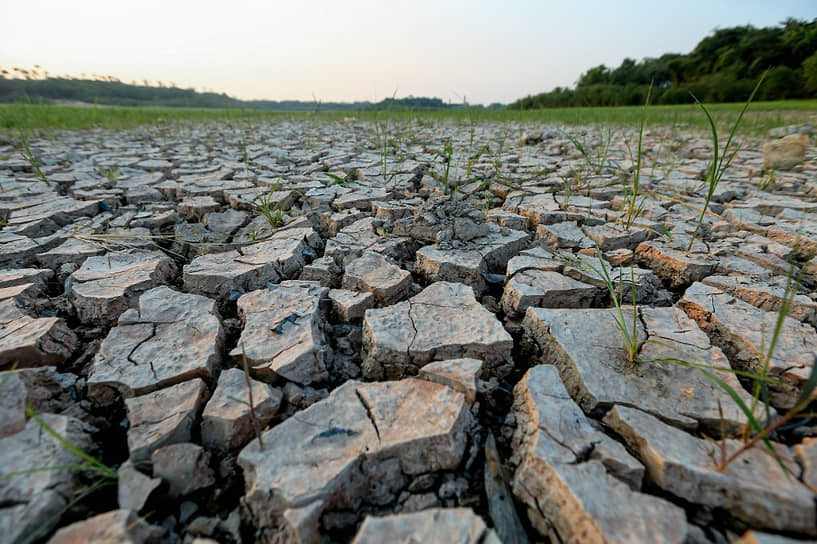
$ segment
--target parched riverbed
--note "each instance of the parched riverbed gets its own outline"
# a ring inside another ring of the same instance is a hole
[[[809,125],[792,127],[763,138],[745,138],[708,202],[707,170],[714,150],[707,134],[667,127],[648,130],[639,162],[636,130],[506,124],[347,120],[341,122],[283,121],[258,125],[219,123],[181,124],[121,131],[57,132],[23,146],[0,147],[0,542],[468,542],[789,542],[817,538],[817,427],[808,415],[811,370],[817,360],[817,193],[817,159],[807,137]]]

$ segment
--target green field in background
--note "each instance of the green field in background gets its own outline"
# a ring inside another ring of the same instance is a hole
[[[126,129],[140,126],[216,120],[251,122],[309,119],[321,121],[334,121],[353,119],[367,121],[389,118],[397,120],[421,119],[460,122],[508,121],[537,124],[592,124],[637,125],[645,111],[642,106],[541,109],[537,110],[494,110],[472,109],[410,111],[336,111],[315,113],[228,109],[208,109],[78,106],[20,104],[1,104],[0,109],[0,132],[14,134],[18,131],[102,128],[107,129]],[[758,102],[752,104],[742,126],[741,133],[759,134],[773,127],[789,124],[817,121],[817,100]],[[650,105],[647,110],[648,125],[664,125],[703,129],[707,128],[705,117],[697,105]],[[718,123],[731,124],[743,105],[739,103],[707,105]]]

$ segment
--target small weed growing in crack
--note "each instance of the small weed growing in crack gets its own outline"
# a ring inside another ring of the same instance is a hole
[[[438,187],[440,187],[444,195],[449,196],[455,196],[458,188],[456,184],[452,184],[449,177],[451,164],[453,157],[454,151],[452,139],[448,138],[443,143],[442,151],[437,154],[438,158],[442,159],[442,173],[434,175],[438,183]]]
[[[265,218],[270,227],[274,229],[282,226],[284,222],[283,218],[284,214],[283,204],[287,199],[275,201],[274,196],[280,183],[280,179],[278,179],[271,188],[269,192],[258,195],[253,201],[252,205],[254,209]]]
[[[608,128],[601,133],[599,145],[591,151],[588,142],[584,139],[584,135],[576,136],[563,132],[564,136],[568,139],[584,158],[587,168],[596,175],[600,175],[608,163],[608,159],[610,147],[612,140],[612,129]]]
[[[583,176],[580,171],[575,171],[562,178],[563,182],[563,190],[562,201],[560,204],[560,209],[564,211],[568,210],[570,203],[570,199],[573,194],[580,191],[584,183]]]
[[[329,186],[337,185],[346,186],[354,180],[353,172],[348,172],[345,176],[341,176],[327,172],[324,172],[324,175],[331,179]]]
[[[115,181],[121,172],[120,168],[116,167],[111,167],[107,168],[98,168],[97,172],[104,176],[107,179],[112,182]]]
[[[626,316],[622,306],[623,300],[623,284],[621,270],[619,273],[618,290],[611,278],[599,246],[596,244],[597,258],[600,266],[598,271],[604,280],[615,308],[615,322],[624,343],[629,365],[633,367],[638,360],[638,354],[646,339],[639,339],[637,326],[639,318],[636,293],[636,285],[633,266],[630,267],[631,298],[631,316]],[[628,328],[628,321],[631,321],[631,328]]]
[[[625,191],[625,199],[626,213],[624,223],[625,230],[629,230],[633,223],[641,214],[643,211],[645,200],[642,196],[640,203],[638,202],[639,190],[643,160],[643,135],[647,120],[647,110],[650,101],[652,90],[652,81],[648,89],[640,122],[638,140],[635,157],[629,146],[627,146],[631,161],[633,164],[633,172],[632,185],[628,195]]]
[[[388,173],[389,140],[392,129],[390,115],[394,108],[396,101],[397,88],[395,88],[392,96],[388,103],[387,113],[384,119],[378,118],[378,112],[375,108],[374,115],[374,120],[376,144],[379,152],[379,161],[383,178],[387,181],[392,177]]]
[[[51,184],[42,171],[30,148],[28,139],[23,131],[20,131],[20,137],[23,148],[22,155],[23,157],[35,171],[39,180],[51,186]]]
[[[617,279],[618,289],[608,269],[600,247],[595,244],[598,266],[569,254],[560,254],[559,257],[573,266],[595,274],[603,280],[609,293],[615,312],[613,316],[623,342],[627,356],[627,362],[631,367],[642,361],[638,357],[640,349],[648,340],[639,338],[638,331],[639,313],[634,268],[630,266],[631,312],[627,315],[624,304],[624,283],[622,270],[620,266]]]
[[[766,172],[763,177],[759,185],[759,190],[765,191],[774,186],[776,179],[774,170],[769,170],[771,171]]]

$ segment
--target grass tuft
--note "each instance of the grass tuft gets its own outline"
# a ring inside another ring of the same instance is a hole
[[[725,145],[722,151],[719,150],[720,146],[717,125],[709,109],[693,95],[695,101],[706,117],[712,137],[713,157],[708,167],[705,180],[708,189],[704,204],[687,248],[687,252],[690,251],[698,234],[707,210],[717,187],[725,172],[731,164],[739,149],[730,152],[737,131],[754,97],[764,81],[766,73],[764,72],[745,103],[731,129]]]
[[[253,209],[264,217],[272,229],[278,228],[284,224],[284,211],[283,204],[286,199],[275,202],[274,195],[280,183],[280,178],[273,185],[268,193],[264,193],[256,197],[252,202]]]
[[[644,131],[647,121],[647,113],[652,91],[652,81],[648,89],[639,125],[638,142],[635,156],[634,157],[629,146],[627,146],[633,167],[633,173],[632,186],[629,195],[625,195],[625,204],[627,211],[624,224],[625,230],[629,230],[633,223],[642,213],[645,201],[643,196],[639,204],[638,200],[641,175],[641,171],[643,163],[643,141]]]

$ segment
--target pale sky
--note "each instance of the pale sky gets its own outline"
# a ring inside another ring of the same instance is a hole
[[[464,95],[470,103],[509,102],[526,95],[574,84],[581,73],[596,65],[617,66],[625,56],[638,59],[670,52],[687,53],[713,29],[739,25],[772,26],[788,18],[817,19],[817,0],[649,0],[495,1],[465,0],[409,1],[319,0],[306,1],[118,0],[0,0],[0,67],[30,68],[37,63],[52,74],[105,74],[129,81],[173,82],[182,87],[206,88],[244,99],[311,99],[313,94],[322,101],[380,100],[397,90],[397,96],[430,96],[461,103]]]

